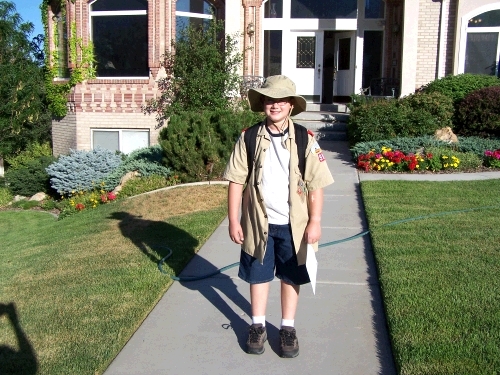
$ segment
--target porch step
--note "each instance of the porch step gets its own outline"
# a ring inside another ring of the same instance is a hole
[[[327,108],[324,108],[320,111],[309,110],[301,113],[293,117],[294,121],[304,126],[313,132],[318,140],[341,141],[347,141],[347,125],[346,125],[349,114],[345,112],[341,113],[334,111],[328,111],[328,109],[337,109],[334,104]],[[308,104],[308,110],[312,106]]]
[[[348,113],[349,111],[347,104],[343,103],[322,104],[308,103],[307,104],[307,109],[308,111],[319,112],[323,112],[344,113]]]

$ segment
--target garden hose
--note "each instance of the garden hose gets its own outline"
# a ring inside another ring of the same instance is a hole
[[[500,205],[494,205],[492,206],[485,206],[459,210],[448,211],[440,212],[433,214],[403,219],[383,224],[372,229],[381,228],[419,220],[437,217],[461,213],[465,213],[474,211],[500,208]],[[161,273],[168,275],[172,280],[177,281],[185,282],[202,280],[219,274],[231,268],[238,266],[239,262],[234,263],[219,269],[207,275],[179,277],[171,275],[163,269],[163,263],[172,255],[172,251],[169,247],[164,247],[170,252],[158,262],[158,267]],[[371,232],[368,230],[346,238],[321,244],[317,247],[321,248],[330,246],[353,240],[366,235]]]

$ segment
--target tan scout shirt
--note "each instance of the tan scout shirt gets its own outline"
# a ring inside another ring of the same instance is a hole
[[[306,151],[305,174],[303,178],[306,188],[302,194],[297,193],[301,176],[298,164],[297,146],[295,142],[294,126],[290,119],[288,137],[286,141],[286,147],[290,152],[289,195],[290,219],[293,241],[297,254],[298,264],[302,265],[306,263],[307,244],[303,239],[309,216],[308,209],[307,191],[317,190],[334,182],[321,150],[315,148],[316,140],[309,134]],[[268,234],[268,223],[266,209],[263,198],[261,185],[263,170],[262,166],[271,141],[263,122],[257,135],[255,160],[247,186],[243,192],[241,224],[244,236],[244,241],[242,247],[243,251],[263,262],[266,249]],[[245,184],[248,175],[247,156],[243,133],[237,142],[234,150],[226,167],[223,177],[227,180],[239,184]],[[318,243],[313,244],[316,252]]]

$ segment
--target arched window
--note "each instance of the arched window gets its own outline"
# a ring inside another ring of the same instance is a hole
[[[207,23],[215,14],[216,10],[209,2],[202,0],[177,0],[176,5],[176,35],[179,36],[184,28],[191,26],[201,26]]]
[[[148,4],[147,0],[96,0],[90,4],[90,20],[91,36],[94,46],[95,55],[97,62],[97,77],[103,78],[112,77],[128,78],[133,77],[149,77],[148,58],[148,23],[147,12]]]
[[[499,76],[500,42],[500,9],[495,9],[480,14],[469,19],[466,29],[466,38],[465,55],[463,72],[468,73],[494,75]]]

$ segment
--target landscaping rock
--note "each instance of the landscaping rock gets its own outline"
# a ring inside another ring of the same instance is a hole
[[[32,196],[29,200],[32,201],[37,201],[39,202],[45,199],[46,199],[47,195],[43,192],[39,192]]]
[[[139,176],[139,173],[136,171],[133,171],[126,173],[121,179],[119,184],[113,191],[114,194],[116,194],[120,191],[121,191],[126,182],[135,177]]]
[[[22,200],[26,200],[27,198],[27,197],[19,195],[16,195],[15,197],[14,195],[13,202],[17,202]]]
[[[434,134],[435,139],[443,141],[449,143],[458,143],[458,139],[456,135],[455,135],[450,127],[444,127],[444,128],[436,130],[435,135]]]

